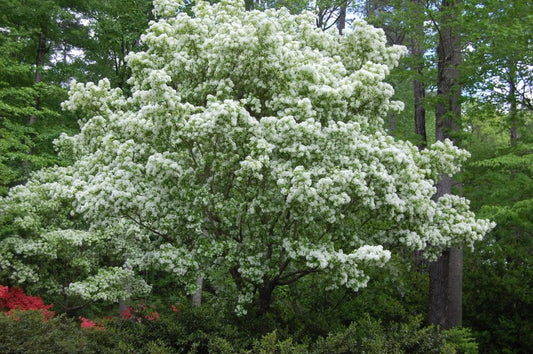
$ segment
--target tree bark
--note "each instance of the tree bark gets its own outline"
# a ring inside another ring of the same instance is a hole
[[[517,108],[516,85],[516,73],[515,64],[511,62],[509,65],[509,80],[508,78],[509,86],[509,94],[508,99],[510,103],[510,119],[511,123],[510,130],[510,142],[512,146],[516,145],[518,140],[517,123]]]
[[[267,280],[266,279],[264,283],[259,289],[259,304],[257,314],[258,318],[265,314],[269,311],[272,299],[272,294],[275,287],[275,284]]]
[[[439,31],[439,42],[437,50],[438,60],[437,102],[436,111],[436,141],[442,141],[448,138],[454,140],[453,131],[457,129],[456,120],[460,117],[461,111],[460,101],[461,91],[459,66],[462,60],[459,34],[456,22],[458,15],[460,0],[443,0],[441,6],[442,14]],[[442,254],[437,261],[432,263],[430,271],[430,295],[429,318],[431,323],[445,329],[460,325],[462,321],[462,284],[463,258],[462,249],[452,247],[444,250]],[[442,176],[437,186],[437,192],[434,197],[437,201],[441,196],[451,193],[454,180],[448,176]]]
[[[347,0],[344,0],[340,6],[339,15],[337,19],[337,28],[340,35],[342,35],[346,25],[346,20],[347,4]]]
[[[46,55],[48,50],[46,40],[46,34],[45,28],[41,28],[41,30],[38,36],[38,45],[35,66],[36,64],[35,73],[35,77],[34,81],[36,85],[41,82],[43,78],[42,75],[42,68],[45,62]],[[35,98],[35,107],[38,111],[40,108],[40,97],[37,95]],[[32,125],[37,121],[37,115],[31,115],[29,119],[29,124]]]
[[[447,329],[461,325],[462,313],[462,306],[456,306],[462,304],[462,277],[463,257],[462,250],[458,248],[453,247],[444,250],[441,256],[436,261],[431,264],[430,293],[430,323],[438,325],[443,329]]]
[[[200,306],[202,302],[203,284],[203,278],[201,277],[200,276],[197,280],[197,284],[198,288],[197,290],[191,297],[192,306],[195,307],[196,307]]]
[[[421,140],[418,144],[418,148],[423,149],[427,146],[426,123],[426,113],[424,103],[426,92],[425,84],[419,79],[423,77],[424,61],[424,52],[423,39],[425,35],[424,32],[424,17],[423,0],[412,0],[415,7],[415,13],[413,14],[416,22],[414,34],[412,41],[412,56],[416,62],[415,66],[415,70],[417,77],[419,78],[413,80],[414,110],[415,134],[419,136]]]
[[[421,149],[423,149],[427,146],[426,123],[426,113],[424,105],[425,93],[425,86],[419,79],[413,80],[414,104],[414,112],[415,130],[415,134],[420,137],[420,141],[417,146]]]

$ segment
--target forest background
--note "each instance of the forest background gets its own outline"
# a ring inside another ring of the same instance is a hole
[[[389,43],[408,47],[408,54],[388,79],[395,89],[395,98],[405,103],[404,111],[390,114],[386,129],[394,138],[410,140],[421,149],[438,139],[439,73],[439,44],[449,28],[458,38],[460,85],[459,111],[452,115],[450,129],[444,133],[472,155],[455,179],[454,191],[471,200],[471,207],[479,217],[493,220],[498,224],[473,250],[464,249],[462,326],[469,328],[481,352],[527,352],[533,345],[533,273],[532,269],[533,225],[533,3],[529,1],[449,1],[400,0],[386,1],[246,1],[248,10],[287,7],[293,13],[309,10],[315,13],[317,26],[326,30],[349,31],[353,18],[361,18],[385,31]],[[60,109],[60,103],[67,99],[69,81],[85,82],[108,78],[112,86],[128,92],[130,72],[124,60],[128,52],[144,50],[140,37],[153,19],[151,0],[89,1],[63,0],[0,1],[0,195],[6,196],[10,188],[25,183],[33,171],[48,166],[70,164],[68,156],[57,156],[52,142],[63,132],[76,134],[78,116]],[[327,291],[308,285],[281,288],[270,317],[248,326],[250,339],[271,331],[259,345],[289,346],[288,337],[301,344],[331,335],[322,344],[324,350],[334,348],[340,353],[351,339],[363,348],[374,337],[374,349],[399,346],[405,351],[415,347],[423,353],[425,341],[436,340],[426,326],[433,322],[429,308],[430,266],[415,254],[406,256],[400,265],[372,275],[372,280],[366,289],[356,292],[345,289]],[[203,309],[183,308],[183,322],[182,344],[202,349],[214,343],[213,338],[198,334],[209,331],[245,347],[252,340],[228,335],[224,321],[229,321],[242,330],[242,318],[229,319],[209,308],[209,289],[205,289]],[[87,303],[44,292],[37,284],[23,284],[27,292],[40,295],[60,313],[66,313],[70,318],[103,316],[117,310],[103,300]],[[157,285],[143,301],[160,308],[187,302],[182,290],[156,271],[145,276]],[[163,339],[150,337],[149,330],[162,329],[144,320],[143,339],[155,348],[169,346]],[[0,215],[0,239],[12,234],[8,216]],[[408,340],[398,338],[400,329],[409,331]],[[2,285],[14,286],[3,273]],[[96,341],[111,340],[98,333]]]

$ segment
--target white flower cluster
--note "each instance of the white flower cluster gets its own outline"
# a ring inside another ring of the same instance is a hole
[[[305,266],[311,269],[329,272],[329,289],[333,289],[341,286],[345,286],[355,290],[365,286],[369,279],[359,267],[360,265],[371,266],[382,266],[389,261],[391,255],[390,251],[384,250],[382,245],[374,246],[364,245],[355,250],[351,253],[344,253],[342,249],[334,249],[331,244],[323,244],[321,248],[316,248],[315,245],[284,239],[283,246],[289,257],[297,262],[300,258],[305,261]]]
[[[25,186],[12,191],[13,195],[31,194],[18,221],[38,233],[42,220],[33,203],[53,203],[67,198],[73,211],[90,229],[91,233],[46,233],[47,241],[61,234],[70,245],[107,242],[90,235],[108,234],[116,256],[135,269],[154,266],[173,274],[194,292],[196,277],[202,275],[219,287],[219,293],[234,292],[240,313],[264,282],[288,283],[309,272],[319,272],[333,286],[347,286],[357,290],[369,281],[360,266],[381,266],[389,259],[391,251],[400,246],[431,253],[451,245],[472,244],[493,227],[489,221],[475,219],[464,199],[449,196],[433,202],[434,184],[441,173],[453,174],[468,154],[448,142],[438,143],[421,153],[409,142],[396,141],[383,130],[383,120],[390,110],[402,109],[401,103],[391,101],[393,89],[384,79],[406,51],[403,47],[387,46],[384,32],[357,20],[352,31],[344,36],[316,29],[312,14],[292,15],[285,9],[246,12],[241,1],[225,0],[213,5],[200,1],[189,14],[174,14],[181,1],[157,0],[154,7],[161,19],[153,23],[142,39],[148,50],[130,54],[132,96],[126,97],[104,80],[97,84],[73,84],[65,108],[83,113],[80,134],[59,139],[58,147],[78,158],[72,167],[49,169],[50,181],[30,193]],[[119,286],[132,272],[105,268],[99,273],[90,272],[86,279],[71,285],[72,291],[85,297],[98,296],[100,287],[108,300],[120,296]],[[73,228],[63,221],[55,226],[59,229]]]
[[[151,287],[143,281],[135,277],[132,270],[115,267],[101,269],[94,275],[87,278],[82,281],[70,283],[69,292],[85,299],[98,300],[109,302],[116,302],[120,299],[125,299],[134,296],[140,296],[145,295],[150,292]]]
[[[153,12],[155,16],[160,17],[168,17],[175,16],[180,8],[184,5],[183,1],[171,0],[154,0],[153,3],[154,7]]]

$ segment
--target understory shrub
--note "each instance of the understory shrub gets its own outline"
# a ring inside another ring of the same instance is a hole
[[[1,346],[0,351],[3,353],[73,353],[85,353],[83,333],[77,324],[73,321],[62,316],[54,316],[43,322],[44,317],[42,311],[29,310],[27,311],[15,310],[9,316],[4,313],[0,313],[0,340]]]
[[[366,314],[345,329],[331,334],[318,340],[314,349],[314,353],[405,353],[433,353],[437,354],[448,353],[477,353],[477,345],[468,329],[459,328],[445,331],[441,331],[432,326],[422,326],[422,316],[411,317],[408,322],[399,323],[395,322],[384,325],[379,321]]]
[[[68,318],[63,315],[52,317],[46,322],[41,311],[16,311],[10,316],[0,314],[0,333],[1,353],[149,353],[153,354],[172,353],[240,353],[245,354],[292,353],[477,353],[477,346],[468,329],[458,328],[446,331],[440,331],[431,326],[422,326],[422,317],[412,317],[406,322],[392,322],[385,324],[367,314],[347,327],[333,331],[328,335],[317,340],[309,339],[304,343],[292,337],[290,333],[275,330],[262,336],[257,334],[254,338],[252,333],[230,323],[208,306],[195,307],[180,307],[178,311],[162,311],[159,319],[137,321],[120,318],[88,320],[84,318],[80,321]],[[87,323],[96,323],[89,327]]]

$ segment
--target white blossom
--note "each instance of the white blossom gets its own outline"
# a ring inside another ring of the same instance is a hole
[[[382,126],[389,111],[402,109],[402,104],[391,100],[393,89],[384,79],[407,51],[401,46],[387,46],[384,32],[358,20],[345,36],[316,29],[312,14],[291,15],[287,10],[245,11],[243,2],[226,0],[212,5],[200,1],[192,10],[193,16],[179,11],[182,1],[156,0],[154,6],[158,18],[141,38],[147,50],[129,54],[131,96],[126,96],[104,79],[97,84],[73,83],[64,108],[80,112],[80,134],[61,137],[57,143],[62,152],[77,159],[70,168],[57,167],[39,172],[26,186],[16,187],[0,204],[0,208],[15,214],[14,223],[21,232],[32,234],[35,241],[25,246],[2,240],[0,270],[16,269],[19,281],[37,280],[40,272],[16,258],[24,254],[41,253],[51,258],[62,254],[55,245],[61,240],[72,247],[81,246],[93,251],[95,264],[76,254],[86,274],[70,285],[70,291],[83,297],[112,301],[124,295],[125,282],[132,282],[140,293],[150,288],[135,275],[148,267],[167,271],[190,292],[196,290],[196,277],[204,276],[235,302],[237,312],[244,313],[255,292],[266,280],[289,283],[293,274],[321,273],[331,289],[342,285],[358,290],[369,281],[361,266],[383,266],[399,247],[424,251],[430,257],[443,248],[463,244],[471,246],[494,226],[489,221],[476,219],[465,199],[447,195],[434,202],[435,182],[441,174],[454,174],[469,154],[449,142],[437,143],[421,153],[412,144],[389,137]],[[105,248],[124,266],[111,268],[99,263]],[[49,209],[57,213],[57,220],[46,219]]]

